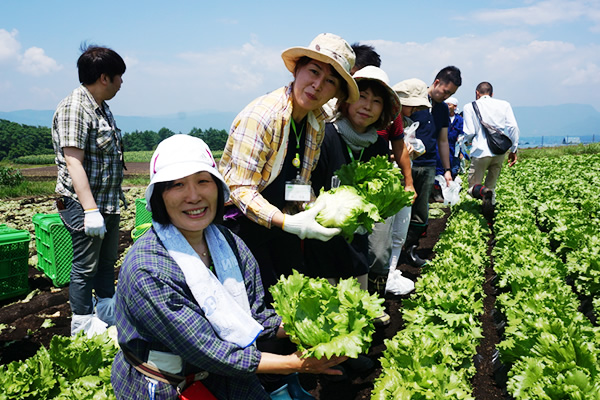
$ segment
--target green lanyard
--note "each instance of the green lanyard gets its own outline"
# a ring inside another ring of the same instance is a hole
[[[291,122],[292,129],[296,138],[296,153],[294,158],[292,161],[292,165],[297,168],[299,168],[301,164],[299,153],[300,145],[300,141],[303,129],[304,129],[304,124],[302,124],[301,128],[300,133],[297,133],[295,123],[293,118],[292,117]]]
[[[352,161],[355,161],[353,153],[351,149],[348,145],[346,145],[348,150],[349,155]],[[360,152],[360,154],[358,158],[358,161],[361,161],[363,153],[364,153],[365,148],[363,147]]]

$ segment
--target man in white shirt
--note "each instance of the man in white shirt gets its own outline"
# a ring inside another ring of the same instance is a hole
[[[472,142],[471,155],[471,164],[468,177],[469,187],[468,193],[475,198],[483,199],[483,213],[489,218],[493,217],[493,207],[495,203],[495,188],[506,154],[493,154],[488,145],[483,127],[475,111],[472,102],[464,106],[463,110],[465,142]],[[476,89],[476,103],[481,115],[482,121],[503,132],[512,142],[508,155],[509,167],[513,166],[517,160],[517,152],[519,136],[519,129],[511,105],[506,101],[493,98],[493,86],[488,82],[481,82]],[[484,184],[482,184],[484,176],[486,174]]]

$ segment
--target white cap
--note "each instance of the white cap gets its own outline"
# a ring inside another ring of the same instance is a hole
[[[456,108],[458,106],[458,102],[456,98],[454,97],[450,97],[444,101],[449,104],[453,104]]]
[[[217,169],[217,165],[208,146],[202,139],[184,134],[176,134],[160,142],[153,155],[150,164],[150,183],[145,192],[146,206],[147,211],[151,211],[150,201],[155,184],[159,182],[167,182],[183,178],[198,172],[204,171],[208,172],[221,182],[224,194],[224,201],[228,201],[230,191],[222,176]]]

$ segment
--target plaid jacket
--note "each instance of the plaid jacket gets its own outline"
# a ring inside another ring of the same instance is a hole
[[[267,201],[260,193],[279,175],[286,154],[293,108],[291,92],[291,86],[283,87],[256,99],[237,115],[231,127],[229,137],[218,167],[231,191],[231,200],[248,218],[270,229],[272,217],[278,209]],[[307,119],[305,151],[300,176],[306,181],[310,181],[310,176],[319,158],[320,146],[324,136],[324,120],[327,115],[322,109],[308,113]]]
[[[209,375],[203,382],[218,399],[270,399],[261,385],[255,372],[261,357],[260,351],[253,345],[243,349],[234,344],[220,340],[187,286],[183,273],[168,253],[152,228],[136,241],[128,253],[121,268],[115,302],[115,315],[119,345],[128,349],[142,359],[146,358],[150,349],[170,352],[180,356],[187,366],[184,375],[202,370],[208,371]],[[274,337],[282,319],[263,303],[264,292],[257,263],[247,247],[238,237],[234,236],[241,262],[240,268],[243,276],[253,317],[266,328],[260,337]],[[118,399],[147,399],[147,379],[127,363],[120,351],[113,364],[111,381]],[[170,385],[158,382],[155,399],[177,399],[175,389]]]
[[[123,158],[122,137],[108,106],[104,101],[100,107],[94,99],[91,93],[82,85],[75,90],[59,104],[53,118],[52,133],[53,145],[56,155],[56,162],[58,170],[56,193],[78,200],[73,185],[72,179],[67,168],[63,150],[64,147],[74,147],[85,151],[83,167],[87,175],[92,193],[100,211],[106,213],[119,213],[119,199],[125,200],[121,186],[123,178],[123,171],[124,165]]]

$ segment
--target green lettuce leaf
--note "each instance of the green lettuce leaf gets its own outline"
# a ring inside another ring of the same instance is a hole
[[[404,207],[410,205],[413,194],[404,190],[402,183],[403,176],[399,169],[384,156],[372,157],[368,162],[362,162],[355,160],[352,163],[341,166],[339,170],[334,173],[339,177],[341,185],[353,186],[369,202],[376,206],[380,216],[384,219],[394,215]]]
[[[362,226],[370,233],[374,223],[383,221],[378,212],[377,207],[373,204],[368,202],[354,187],[348,186],[342,186],[324,192],[323,189],[315,201],[314,205],[324,204],[325,206],[316,217],[316,221],[320,224],[326,227],[336,227],[342,229],[342,234],[346,239],[350,241],[358,227]]]
[[[294,270],[291,276],[283,277],[269,289],[274,299],[273,307],[282,318],[285,329],[291,339],[306,356],[325,357],[329,358],[335,355],[355,358],[369,349],[374,329],[372,320],[382,314],[384,310],[382,304],[384,300],[361,289],[355,278],[342,279],[337,286],[333,286],[324,278],[309,278]]]

